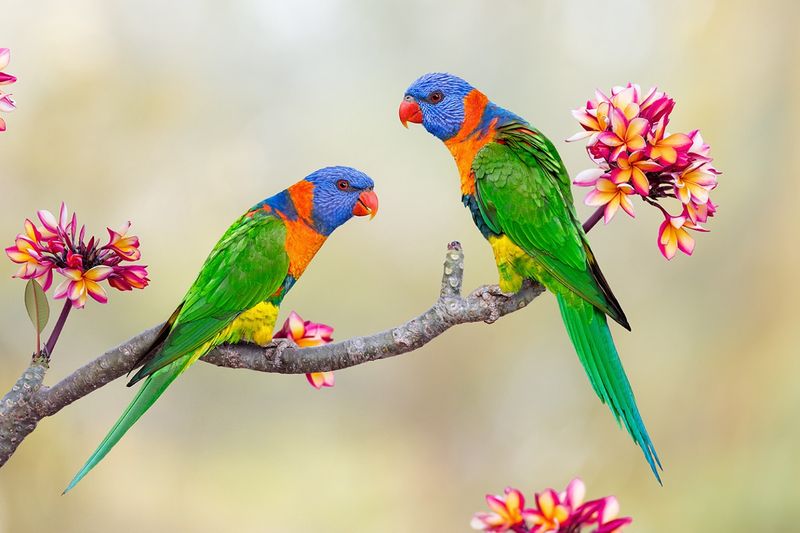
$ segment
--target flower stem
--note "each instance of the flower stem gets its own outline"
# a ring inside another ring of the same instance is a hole
[[[583,230],[588,233],[599,221],[603,216],[605,206],[600,206],[583,224]]]
[[[72,307],[72,301],[66,298],[64,305],[57,321],[45,345],[45,351],[48,358],[51,354],[57,341]]]

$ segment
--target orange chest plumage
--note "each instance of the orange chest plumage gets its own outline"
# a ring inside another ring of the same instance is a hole
[[[288,274],[295,279],[299,278],[320,248],[324,244],[326,237],[307,225],[301,218],[293,221],[285,220],[286,230],[286,249],[289,260],[289,269]]]
[[[485,109],[489,101],[485,95],[476,90],[472,90],[464,99],[464,121],[460,130],[455,136],[447,140],[445,144],[450,151],[454,158],[458,169],[461,181],[461,195],[475,195],[475,178],[472,169],[473,160],[478,152],[488,143],[494,140],[494,136],[497,119],[491,121],[486,128],[479,129]]]
[[[298,279],[325,241],[326,237],[313,228],[313,185],[308,182],[300,182],[287,189],[298,216],[293,220],[284,218],[287,233],[286,238],[286,249],[289,260],[289,273],[293,278]]]

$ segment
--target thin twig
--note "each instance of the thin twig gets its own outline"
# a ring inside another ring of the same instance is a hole
[[[73,306],[72,305],[72,301],[68,298],[66,298],[61,312],[48,340],[45,345],[45,352],[48,356],[52,355],[54,348],[63,329],[65,323]]]

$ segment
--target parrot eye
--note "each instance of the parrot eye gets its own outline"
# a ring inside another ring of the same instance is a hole
[[[437,104],[443,100],[444,96],[442,92],[438,90],[436,90],[429,94],[428,99],[429,102],[433,104]]]
[[[343,179],[339,179],[336,184],[338,189],[344,191],[348,190],[350,187],[350,185],[348,181]]]

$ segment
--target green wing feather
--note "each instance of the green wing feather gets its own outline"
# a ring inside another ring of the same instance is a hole
[[[229,228],[209,255],[196,280],[185,296],[180,309],[161,350],[136,373],[129,383],[131,385],[185,355],[191,353],[212,339],[241,313],[270,297],[280,287],[288,272],[289,259],[285,249],[286,228],[282,220],[272,215],[257,214],[252,217],[243,217]]]
[[[530,126],[503,127],[498,133],[498,142],[489,143],[478,152],[473,163],[479,208],[488,225],[505,234],[516,244],[535,259],[551,276],[628,329],[629,325],[622,309],[596,263],[581,226],[575,214],[568,175],[553,145],[541,134]]]
[[[630,330],[624,314],[596,262],[575,212],[567,173],[553,145],[538,131],[525,124],[515,124],[499,129],[497,141],[484,146],[475,157],[472,167],[476,180],[477,201],[481,214],[488,226],[498,233],[504,234],[528,254],[540,271],[520,272],[525,275],[538,278],[556,294],[567,331],[595,391],[639,446],[656,477],[660,481],[658,469],[661,465],[636,405],[634,396],[615,347],[605,318],[607,314]]]
[[[64,492],[71,490],[92,468],[98,464],[136,421],[150,408],[176,377],[200,356],[196,351],[212,339],[242,312],[267,299],[280,287],[288,272],[289,259],[285,247],[286,228],[281,220],[271,215],[258,214],[253,217],[243,217],[230,227],[217,244],[204,264],[198,277],[170,321],[174,321],[162,349],[132,378],[132,383],[141,379],[145,381],[132,401],[101,443],[70,483]]]

